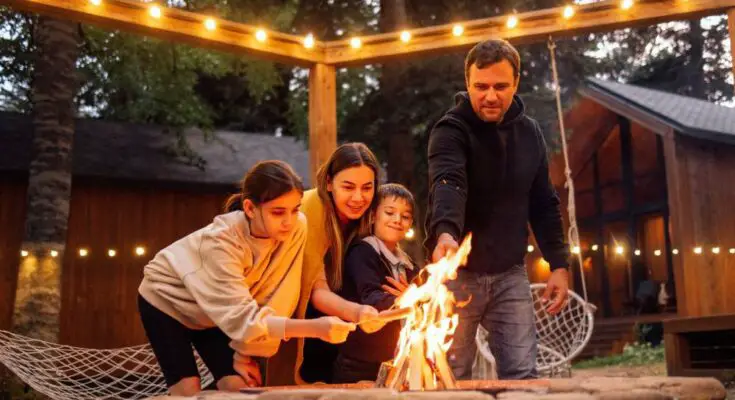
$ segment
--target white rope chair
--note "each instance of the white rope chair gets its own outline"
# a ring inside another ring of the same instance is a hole
[[[534,307],[538,344],[536,363],[537,370],[541,376],[563,376],[569,374],[571,362],[583,349],[590,339],[593,331],[595,307],[585,301],[577,294],[570,290],[567,305],[556,315],[550,315],[540,301],[546,286],[545,284],[531,284],[531,291]],[[497,379],[495,359],[490,350],[488,332],[480,326],[475,338],[478,349],[478,355],[475,362],[476,375],[477,379]]]
[[[165,394],[168,389],[152,349],[149,344],[113,349],[89,349],[47,342],[0,330],[0,362],[27,384],[35,390],[55,400],[118,399],[138,399]],[[213,382],[213,378],[199,356],[195,356],[204,388]]]

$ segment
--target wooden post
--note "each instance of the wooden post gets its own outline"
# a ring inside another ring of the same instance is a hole
[[[309,134],[310,168],[312,186],[316,186],[316,174],[319,168],[329,157],[336,148],[337,125],[336,116],[336,75],[334,66],[318,63],[311,67],[309,77]]]
[[[728,26],[730,42],[732,64],[733,74],[735,80],[735,8],[728,9]]]
[[[595,264],[599,267],[600,279],[602,309],[602,313],[605,318],[611,316],[610,292],[608,273],[605,260],[604,251],[604,246],[605,240],[603,230],[604,221],[603,220],[603,203],[600,184],[600,176],[598,154],[596,150],[592,158],[593,175],[593,182],[594,198],[596,217],[595,227],[596,235],[596,242],[600,248],[595,254]]]
[[[638,247],[637,228],[637,223],[636,216],[633,212],[634,204],[634,174],[631,124],[630,120],[623,116],[619,115],[618,120],[621,150],[621,168],[622,188],[625,204],[624,204],[628,228],[628,236],[629,242],[625,244],[628,248],[627,250],[630,254]],[[637,286],[646,277],[646,271],[641,271],[641,264],[628,260],[629,300],[633,300],[635,295]]]
[[[657,172],[662,180],[665,184],[662,196],[666,204],[664,214],[663,212],[664,224],[664,229],[665,251],[667,271],[667,282],[670,286],[666,289],[673,291],[669,293],[673,295],[675,288],[675,282],[674,278],[672,246],[670,223],[670,212],[668,204],[668,191],[666,190],[667,180],[666,178],[667,174],[666,170],[663,139],[660,135],[656,135],[657,161]]]

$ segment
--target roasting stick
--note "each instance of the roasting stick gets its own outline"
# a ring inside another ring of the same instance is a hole
[[[357,323],[357,325],[363,324],[363,323],[379,321],[384,322],[389,322],[406,318],[413,312],[413,308],[399,308],[395,309],[391,309],[380,312],[376,318],[369,320],[367,320]]]

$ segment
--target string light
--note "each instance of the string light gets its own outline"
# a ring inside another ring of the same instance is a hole
[[[579,246],[574,246],[572,249],[572,253],[575,254],[579,254],[581,250]]]
[[[90,0],[90,3],[94,5],[94,6],[98,6],[101,5],[101,0]]]
[[[115,257],[117,253],[116,250],[112,249],[108,249],[108,253],[107,251],[108,257]]]
[[[135,254],[139,256],[143,256],[146,252],[145,248],[142,246],[137,246],[135,249]]]
[[[204,24],[205,28],[210,31],[214,31],[216,29],[217,25],[216,21],[212,18],[207,18],[206,20],[205,18]]]
[[[640,256],[641,255],[641,251],[638,249],[637,248],[634,252],[634,253],[636,256]]]
[[[713,247],[711,251],[712,251],[713,254],[719,254],[720,252],[720,247]]]
[[[679,254],[679,250],[675,248],[675,249],[672,250],[672,252],[674,255],[678,255]]]
[[[634,1],[632,0],[622,0],[620,7],[624,10],[627,10],[633,7]]]
[[[622,255],[624,252],[624,247],[622,246],[616,246],[615,251],[617,254]]]
[[[593,250],[591,251],[598,251],[599,247],[597,244],[593,244],[595,245],[592,245],[591,249]]]
[[[515,28],[518,24],[519,21],[518,20],[517,16],[513,15],[511,15],[508,19],[506,23],[506,26],[510,29],[511,29]]]
[[[654,255],[656,256],[660,256],[662,254],[661,250],[657,249],[654,251]]]
[[[304,47],[308,49],[310,49],[314,47],[315,42],[313,34],[310,33],[305,37],[304,42]]]
[[[350,40],[350,46],[355,49],[359,49],[362,45],[362,42],[360,38],[356,37],[355,37]]]
[[[405,235],[406,239],[413,239],[415,236],[415,232],[413,228],[410,228]]]
[[[88,250],[85,248],[80,248],[78,251],[79,256],[82,257],[86,257],[88,254]]]
[[[567,5],[564,9],[562,14],[564,19],[569,19],[573,17],[575,13],[575,10],[573,6],[569,5]]]
[[[160,7],[156,5],[152,5],[149,9],[149,15],[154,18],[157,19],[161,18],[162,12]]]
[[[21,250],[20,255],[21,253],[21,257],[27,257],[29,254],[29,252],[25,250]]]
[[[261,43],[266,41],[267,39],[267,34],[265,30],[263,29],[258,29],[256,32],[255,37],[257,41],[261,42]]]
[[[735,256],[735,248],[730,248],[729,251],[730,254],[734,254]]]
[[[58,251],[54,250],[51,250],[50,253],[49,253],[52,258],[56,258],[58,255]]]
[[[694,249],[694,253],[697,254],[702,254],[702,247],[695,247]]]
[[[463,26],[459,24],[455,24],[452,29],[452,34],[456,37],[457,37],[461,36],[464,32],[464,28]]]
[[[401,42],[402,40],[405,44],[406,43],[410,41],[412,36],[410,32],[405,30],[401,32],[400,36]]]
[[[528,253],[532,253],[534,250],[534,246],[532,245],[528,245],[527,247],[527,251]]]

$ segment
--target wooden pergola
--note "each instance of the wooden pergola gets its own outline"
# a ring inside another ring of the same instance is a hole
[[[260,27],[223,20],[211,16],[129,0],[0,0],[0,3],[17,9],[150,36],[182,43],[240,54],[247,54],[265,59],[309,68],[309,128],[310,170],[313,178],[317,169],[329,156],[336,146],[337,125],[336,116],[336,68],[360,65],[418,56],[464,50],[487,38],[502,37],[517,45],[545,40],[551,35],[556,38],[649,25],[656,23],[727,13],[731,43],[735,43],[735,0],[650,0],[635,2],[626,0],[627,4],[609,0],[574,7],[572,12],[565,7],[561,7],[409,30],[334,41],[325,41],[272,31]],[[730,47],[735,60],[735,46]],[[516,24],[508,23],[513,18]]]

